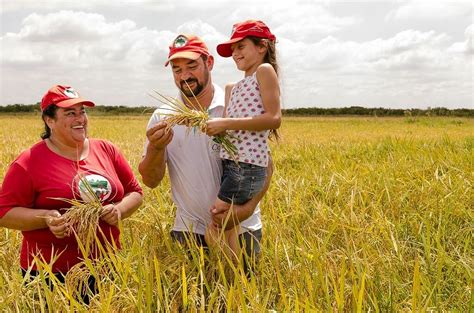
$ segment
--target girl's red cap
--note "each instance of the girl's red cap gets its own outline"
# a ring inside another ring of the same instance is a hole
[[[268,39],[275,42],[276,38],[275,35],[271,33],[270,29],[266,25],[266,24],[259,20],[248,20],[240,23],[234,24],[231,36],[231,39],[217,46],[217,50],[218,54],[224,57],[228,57],[232,56],[232,52],[231,47],[232,44],[250,36]]]

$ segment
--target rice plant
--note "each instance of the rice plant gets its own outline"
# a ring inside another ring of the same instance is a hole
[[[405,118],[341,117],[283,118],[280,143],[271,146],[275,170],[269,190],[261,203],[263,230],[262,251],[256,269],[247,280],[238,270],[230,280],[225,272],[225,260],[212,259],[201,249],[188,250],[175,243],[169,235],[175,215],[168,177],[155,189],[144,188],[145,198],[144,206],[121,225],[122,250],[105,253],[101,263],[97,263],[85,256],[82,270],[66,278],[66,286],[53,281],[53,290],[46,285],[45,278],[49,275],[48,264],[39,265],[43,274],[31,282],[20,274],[19,253],[22,235],[17,231],[0,228],[0,311],[45,311],[46,304],[51,311],[148,312],[164,311],[297,312],[472,312],[474,308],[474,241],[473,186],[474,120],[467,118],[421,118],[409,123]],[[119,146],[135,170],[141,158],[144,138],[136,135],[144,132],[149,116],[96,116],[90,114],[91,137],[108,139]],[[0,176],[20,152],[38,140],[43,125],[40,116],[0,116],[0,140],[5,143],[0,149]],[[89,275],[98,275],[98,293],[92,297],[89,306],[74,300],[80,284]]]
[[[191,103],[190,99],[183,93],[181,93],[185,102],[184,102],[179,99],[164,95],[154,90],[154,94],[150,94],[150,96],[166,105],[160,109],[163,111],[170,111],[162,114],[166,116],[165,120],[167,124],[166,131],[169,131],[174,125],[183,125],[187,127],[189,132],[190,129],[196,129],[202,133],[206,133],[207,127],[206,123],[210,118],[208,113],[193,94],[194,99],[198,105],[200,109],[193,109],[191,105],[186,105]],[[237,160],[238,152],[236,147],[231,141],[234,137],[227,133],[222,133],[213,136],[213,140],[217,143],[235,160]]]
[[[62,216],[65,218],[65,222],[69,225],[70,229],[77,238],[79,242],[85,246],[86,251],[90,251],[90,249],[96,240],[96,235],[99,224],[100,217],[103,212],[103,208],[102,203],[95,193],[92,187],[85,177],[80,177],[79,187],[81,189],[81,194],[85,199],[80,200],[76,199],[54,198],[67,203],[70,205]]]

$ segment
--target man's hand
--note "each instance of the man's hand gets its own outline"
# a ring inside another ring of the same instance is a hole
[[[146,135],[149,141],[149,145],[153,147],[153,148],[157,150],[161,150],[165,148],[171,141],[173,137],[173,130],[166,131],[166,127],[167,125],[165,121],[162,121],[157,124],[151,128],[147,130]]]
[[[173,130],[166,131],[166,127],[167,125],[165,121],[161,121],[154,126],[147,130],[146,135],[149,142],[145,155],[139,164],[138,169],[145,185],[151,188],[155,188],[160,183],[164,176],[166,168],[165,159],[166,146],[170,143],[173,138]]]
[[[228,207],[222,206],[218,207],[215,205],[213,205],[210,210],[212,218],[212,224],[218,228],[222,228],[225,224],[225,231],[233,228],[240,223],[238,217],[235,213],[235,206]]]
[[[64,217],[62,217],[60,213],[56,210],[53,210],[47,214],[46,223],[49,229],[56,237],[61,239],[62,238],[69,236],[70,232],[70,230],[69,226],[66,222]]]

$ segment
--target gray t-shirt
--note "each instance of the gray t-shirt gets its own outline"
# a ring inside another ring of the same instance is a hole
[[[210,208],[215,202],[220,185],[222,170],[221,160],[219,157],[220,145],[213,142],[211,138],[197,130],[189,130],[184,126],[175,126],[173,139],[167,147],[165,156],[169,174],[173,200],[177,208],[173,231],[190,231],[203,235],[207,226],[211,220]],[[209,109],[209,116],[214,117],[222,117],[224,106],[224,91],[214,84],[214,97]],[[241,232],[258,230],[262,227],[260,209],[258,205],[252,216],[240,224]],[[149,121],[147,129],[151,128],[165,117],[159,113],[165,112],[162,107],[155,110]],[[148,144],[148,139],[145,144],[145,152]]]

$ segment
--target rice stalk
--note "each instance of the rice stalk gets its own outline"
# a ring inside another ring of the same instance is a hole
[[[83,191],[87,199],[79,200],[77,199],[53,198],[71,204],[70,208],[65,208],[66,212],[61,216],[65,218],[66,225],[67,224],[74,233],[79,241],[84,245],[86,251],[90,251],[90,248],[95,240],[97,227],[98,227],[100,217],[103,211],[103,207],[101,202],[95,193],[88,181],[83,177],[79,180],[83,183],[78,187],[83,189]]]
[[[197,130],[205,134],[207,130],[207,122],[210,118],[207,110],[204,109],[199,102],[193,93],[193,97],[200,108],[195,110],[179,99],[167,96],[164,95],[154,90],[154,94],[150,94],[151,97],[168,106],[160,108],[170,112],[162,113],[160,114],[166,116],[165,121],[167,125],[164,131],[168,132],[176,125],[182,125],[187,127],[188,132],[192,129]],[[238,153],[237,149],[230,139],[236,139],[236,138],[227,133],[222,133],[213,136],[213,141],[221,145],[222,148],[231,156],[234,161],[237,161]],[[182,94],[185,100],[189,105],[191,102],[187,96],[183,92]]]

